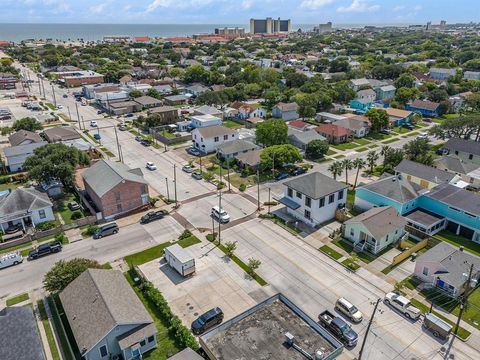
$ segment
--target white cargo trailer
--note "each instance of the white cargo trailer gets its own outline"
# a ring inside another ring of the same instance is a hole
[[[167,263],[173,268],[181,275],[185,277],[194,273],[195,271],[195,260],[187,252],[187,251],[177,244],[174,244],[164,249],[164,257]]]

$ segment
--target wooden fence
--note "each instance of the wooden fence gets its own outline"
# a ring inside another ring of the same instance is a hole
[[[392,261],[392,265],[394,265],[398,264],[406,259],[412,255],[413,253],[418,251],[424,248],[428,245],[428,239],[425,239],[420,242],[416,244],[412,247],[410,249],[406,250],[394,257]]]

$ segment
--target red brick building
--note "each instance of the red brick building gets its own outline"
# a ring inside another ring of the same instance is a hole
[[[316,128],[315,127],[315,131],[326,138],[329,143],[334,144],[338,144],[348,142],[353,139],[353,134],[351,130],[334,124],[322,124]]]
[[[140,168],[132,169],[121,163],[105,160],[101,160],[82,173],[85,191],[96,206],[98,212],[101,212],[104,219],[109,220],[124,214],[141,208],[147,205],[149,201],[148,183],[144,178]]]
[[[60,72],[56,72],[57,80],[64,83],[68,87],[77,87],[85,85],[102,83],[104,82],[104,78],[102,74],[97,73],[93,71],[86,71],[78,70],[76,71]]]

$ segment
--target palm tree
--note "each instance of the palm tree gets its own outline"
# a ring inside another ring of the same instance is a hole
[[[343,166],[341,162],[337,161],[336,161],[330,165],[328,169],[328,172],[329,170],[332,174],[335,181],[338,175],[340,177],[343,172]]]
[[[356,188],[359,174],[360,170],[364,168],[367,164],[365,160],[361,158],[356,158],[353,162],[354,168],[356,168],[356,175],[354,185],[354,189]]]
[[[372,150],[368,152],[366,157],[368,165],[369,165],[370,169],[370,174],[374,173],[373,172],[373,169],[376,164],[376,162],[379,158],[379,154],[374,150]]]
[[[391,150],[392,148],[390,146],[386,145],[384,147],[383,145],[380,152],[381,156],[385,157]]]
[[[345,170],[346,180],[347,187],[348,185],[348,171],[353,169],[354,165],[352,160],[348,159],[344,159],[341,164]]]

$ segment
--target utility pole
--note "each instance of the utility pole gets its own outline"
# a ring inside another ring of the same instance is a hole
[[[46,94],[44,85],[43,80],[43,78],[40,78],[43,91],[43,96],[46,100]]]
[[[80,130],[81,129],[82,129],[80,121],[80,117],[78,108],[78,104],[75,100],[76,114],[77,112],[77,118]]]
[[[367,327],[366,331],[359,354],[358,360],[361,360],[364,348],[369,331],[375,315],[379,302],[380,304],[381,299],[380,298],[376,300],[375,306],[373,312]]]
[[[69,114],[69,118],[71,121],[72,117],[71,119],[71,114],[69,106],[67,106],[68,114]]]
[[[167,197],[168,202],[170,200],[169,191],[168,179],[167,176],[165,179],[166,183]]]
[[[275,178],[275,154],[273,151],[273,155],[272,170],[272,178]]]
[[[118,155],[119,155],[119,161],[123,163],[123,160],[121,154],[120,147],[119,143],[117,129],[115,125],[114,127],[115,137],[116,139]]]
[[[260,211],[260,189],[259,184],[260,186],[259,173],[259,169],[257,166],[257,211]]]
[[[200,172],[200,173],[204,172],[202,170],[202,156],[199,157]]]
[[[270,214],[271,202],[271,196],[270,198],[271,193],[271,189],[269,186],[268,191],[268,214]]]
[[[57,105],[54,86],[52,83],[51,87],[52,85],[53,98],[55,107],[56,109]]]
[[[176,164],[174,164],[174,189],[175,203],[175,207],[179,206],[178,205],[177,198],[177,190],[176,173]]]
[[[41,98],[42,94],[40,80],[38,81],[39,91],[39,95]]]
[[[231,192],[230,175],[230,162],[227,158],[227,167],[228,171],[227,173],[228,187],[228,192]]]

